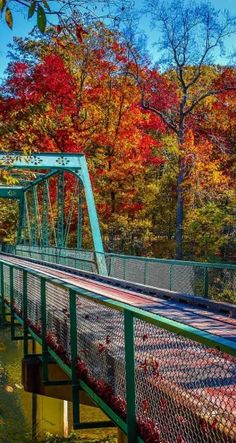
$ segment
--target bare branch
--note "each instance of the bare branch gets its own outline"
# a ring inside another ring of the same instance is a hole
[[[236,87],[232,86],[233,87],[227,87],[222,89],[216,90],[211,90],[201,95],[198,99],[194,101],[190,107],[184,112],[184,116],[186,117],[189,113],[191,113],[196,106],[206,98],[211,96],[215,96],[226,92],[229,91],[236,91]]]
[[[170,116],[169,116],[163,112],[152,106],[146,101],[142,97],[142,106],[143,108],[152,112],[159,116],[164,123],[177,134],[178,132],[178,130],[176,126],[172,120]]]

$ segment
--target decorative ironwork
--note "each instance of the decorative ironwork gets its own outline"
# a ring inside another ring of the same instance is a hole
[[[64,173],[60,172],[58,176],[57,193],[57,246],[61,248],[64,247]]]
[[[39,156],[35,155],[29,155],[31,156],[26,156],[21,159],[22,161],[25,160],[27,164],[28,163],[29,163],[36,166],[42,164],[43,160]]]
[[[44,247],[48,247],[49,245],[49,211],[48,192],[48,182],[46,179],[43,184],[43,192],[42,211],[42,246]]]
[[[60,156],[58,159],[57,158],[55,163],[59,165],[65,166],[69,164],[70,163],[69,159],[63,156]]]

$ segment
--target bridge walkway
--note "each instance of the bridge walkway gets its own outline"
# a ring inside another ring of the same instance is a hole
[[[122,288],[106,283],[87,278],[20,258],[1,255],[1,287],[5,302],[15,316],[24,323],[24,340],[26,349],[29,333],[42,343],[45,361],[47,353],[53,356],[61,367],[71,376],[74,393],[74,419],[76,428],[78,410],[76,405],[79,399],[78,387],[83,388],[92,398],[128,436],[129,443],[140,441],[152,443],[173,443],[236,442],[236,320],[224,314],[177,301],[138,293],[134,290]]]
[[[230,309],[230,305],[228,305],[229,311],[224,314],[212,311],[212,304],[210,309],[205,308],[194,305],[185,302],[172,299],[165,299],[161,295],[151,296],[145,293],[144,289],[141,294],[134,290],[129,290],[121,287],[115,287],[116,279],[110,278],[104,278],[105,283],[100,281],[92,280],[87,272],[87,277],[80,276],[77,270],[77,275],[65,270],[60,270],[60,266],[52,268],[52,264],[34,263],[32,260],[28,261],[20,257],[8,257],[0,254],[0,259],[4,259],[13,264],[20,264],[26,268],[30,268],[41,272],[47,276],[51,277],[55,277],[65,282],[86,290],[86,289],[102,297],[125,303],[179,322],[219,336],[236,342],[236,318],[233,318]],[[216,302],[215,305],[217,309],[221,304]],[[132,283],[129,284],[132,288]],[[223,304],[225,310],[225,305]]]

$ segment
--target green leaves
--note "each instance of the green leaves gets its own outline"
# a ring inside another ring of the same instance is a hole
[[[34,15],[36,7],[36,1],[33,1],[30,6],[28,10],[28,19],[32,17]]]
[[[43,33],[45,32],[46,25],[47,21],[46,14],[45,10],[47,9],[50,13],[50,8],[46,0],[42,0],[42,2],[43,6],[39,4],[40,3],[36,0],[33,0],[28,10],[28,18],[31,18],[34,14],[37,9],[37,25],[40,31]]]
[[[47,1],[45,0],[32,0],[28,8],[28,19],[32,18],[37,11],[37,25],[39,30],[43,33],[45,32],[47,21],[46,13],[50,11],[50,7]],[[8,27],[11,29],[13,28],[13,16],[11,10],[8,6],[8,1],[6,0],[0,0],[0,14],[5,16],[5,21]]]
[[[44,10],[42,6],[38,5],[37,14],[37,25],[39,29],[42,33],[44,33],[46,26],[47,19],[46,21],[46,15]]]

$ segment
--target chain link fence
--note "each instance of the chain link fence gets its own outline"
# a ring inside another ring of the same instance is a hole
[[[112,409],[117,423],[129,423],[127,432],[130,436],[130,429],[133,425],[133,435],[137,434],[146,443],[236,443],[236,343],[181,325],[131,307],[98,299],[87,291],[72,287],[55,279],[46,278],[39,273],[20,269],[21,267],[4,263],[1,267],[1,273],[3,296],[8,305],[12,302],[13,312],[23,319],[40,340],[46,340],[48,352],[57,355],[59,364],[70,369],[75,366],[78,383],[82,381],[86,389],[92,390],[103,402],[105,412],[109,413],[107,406]],[[72,351],[75,347],[75,343],[71,340],[71,330],[76,326],[76,361],[72,360]],[[45,309],[46,323],[42,323],[42,309]],[[75,305],[71,305],[71,293],[75,294]],[[134,401],[130,401],[130,392],[134,392]],[[22,306],[27,306],[26,312],[22,311]],[[43,280],[46,287],[42,292]],[[132,426],[132,416],[136,419]]]
[[[141,257],[135,257],[109,253],[105,253],[108,275],[115,278],[184,294],[199,296],[214,300],[232,303],[236,303],[236,265],[223,263],[213,263],[193,262],[169,260]],[[59,248],[44,248],[24,246],[19,245],[13,248],[8,248],[5,252],[10,252],[25,257],[29,257],[72,267],[83,270],[97,273],[96,257],[94,251],[78,250],[74,250]]]

